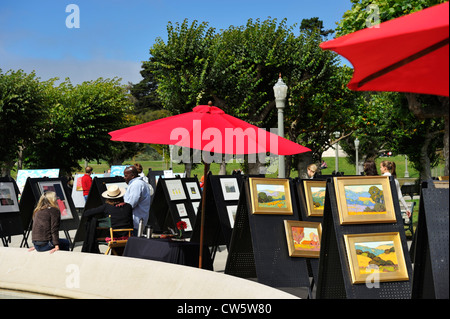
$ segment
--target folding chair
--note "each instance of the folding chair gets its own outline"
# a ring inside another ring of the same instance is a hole
[[[104,237],[96,238],[99,244],[107,245],[108,247],[105,253],[107,256],[110,251],[112,255],[121,255],[114,249],[118,248],[125,247],[128,239],[130,237],[133,230],[132,228],[118,229],[113,229],[111,226],[111,217],[110,215],[107,217],[98,219],[97,233],[100,233],[105,230],[109,231],[109,237]],[[122,237],[118,237],[114,234],[118,232],[128,232],[128,236]]]

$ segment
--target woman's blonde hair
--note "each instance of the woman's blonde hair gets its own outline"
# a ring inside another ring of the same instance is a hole
[[[51,191],[47,191],[42,194],[33,212],[33,216],[38,211],[44,209],[51,208],[49,207],[59,208],[57,202],[57,196],[55,192]]]

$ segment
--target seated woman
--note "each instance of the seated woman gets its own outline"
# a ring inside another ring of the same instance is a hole
[[[88,218],[87,222],[88,226],[92,228],[94,225],[90,225],[93,218],[103,218],[111,216],[111,227],[115,229],[133,228],[132,206],[129,204],[124,202],[123,197],[125,193],[124,189],[120,188],[116,185],[111,185],[106,191],[102,193],[102,197],[106,199],[105,204],[98,207],[86,210],[83,215]],[[82,250],[84,252],[98,252],[98,246],[95,242],[95,233],[92,231],[87,231],[85,241]],[[127,231],[122,233],[117,232],[114,236],[120,237],[128,235]],[[95,224],[96,224],[97,219],[95,219]]]
[[[59,238],[59,231],[61,219],[61,213],[58,205],[56,192],[48,191],[42,194],[33,212],[32,239],[34,247],[30,248],[29,251],[35,250],[40,252],[45,251],[49,251],[52,253],[58,250],[64,250],[69,251],[69,240]]]

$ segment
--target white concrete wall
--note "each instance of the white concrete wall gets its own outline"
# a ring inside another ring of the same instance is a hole
[[[296,297],[282,291],[244,279],[196,268],[134,258],[74,252],[57,251],[53,254],[46,252],[30,252],[25,248],[0,247],[0,289],[9,289],[15,292],[20,291],[70,298],[119,298],[202,299],[291,299]]]

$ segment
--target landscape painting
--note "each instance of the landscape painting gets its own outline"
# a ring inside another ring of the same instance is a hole
[[[364,283],[368,275],[378,275],[381,281],[404,280],[408,279],[403,253],[398,233],[380,233],[382,234],[345,235],[347,249],[350,260],[353,283]]]
[[[284,222],[289,252],[289,256],[294,257],[300,257],[319,258],[320,252],[321,224],[317,222],[309,222],[289,220],[285,220]]]
[[[307,216],[323,216],[324,207],[326,192],[326,181],[303,180],[304,190],[307,208]]]
[[[285,179],[252,178],[249,178],[250,183],[252,206],[252,210],[253,214],[293,214],[290,192],[289,180]]]
[[[396,221],[395,213],[393,203],[391,190],[388,176],[363,176],[359,177],[334,177],[336,196],[341,224],[360,223],[387,223]]]

